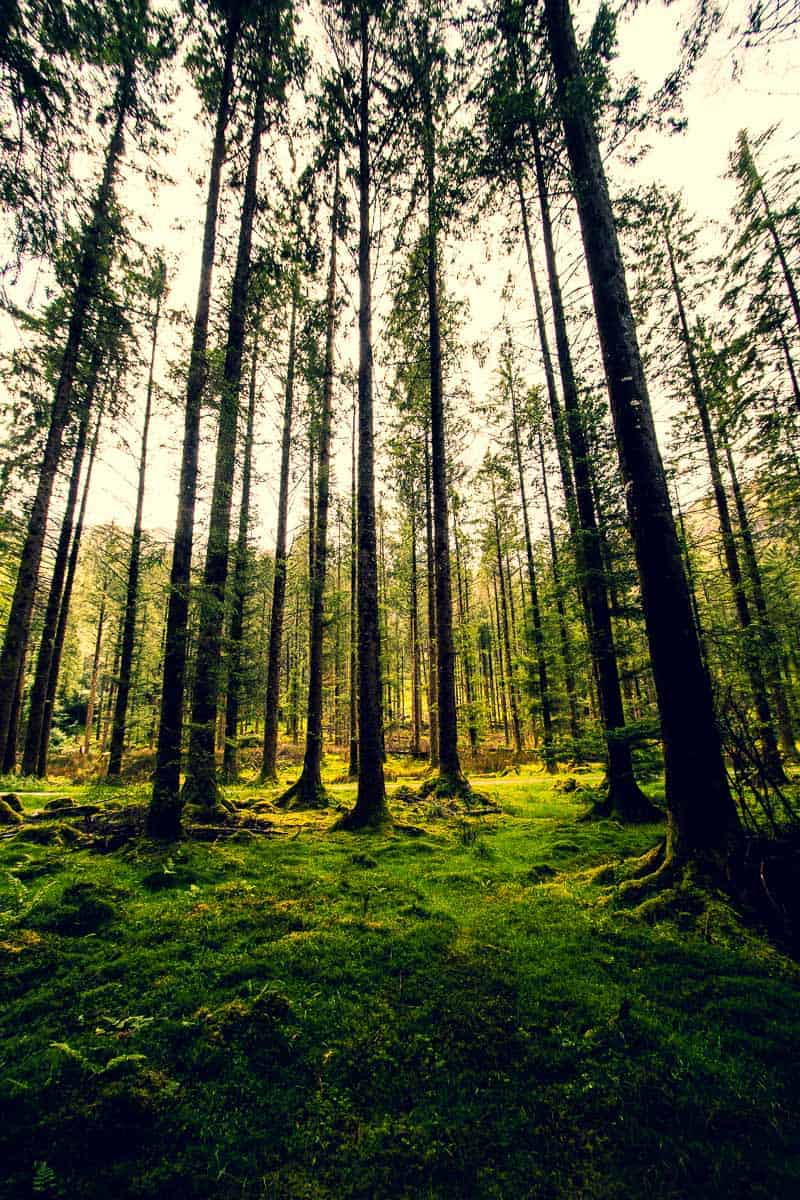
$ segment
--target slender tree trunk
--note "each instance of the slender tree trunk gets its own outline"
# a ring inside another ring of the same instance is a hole
[[[249,519],[256,398],[256,378],[258,359],[259,329],[257,323],[253,332],[253,339],[245,439],[243,453],[242,486],[232,590],[232,606],[230,627],[228,672],[225,711],[225,726],[223,760],[223,780],[228,783],[236,783],[239,773],[238,730],[242,672],[242,660],[245,604],[247,587]]]
[[[16,770],[19,735],[19,725],[24,693],[26,655],[22,656],[20,663],[15,689],[8,733],[2,765],[2,774],[11,774]]]
[[[532,289],[548,399],[567,515],[574,542],[578,542],[578,523],[574,484],[563,415],[558,397],[543,305],[534,264],[533,250],[526,204],[520,172],[517,173],[517,183],[527,260]],[[540,200],[544,197],[542,217],[543,227],[546,231],[546,245],[552,242],[548,204],[546,198],[544,171],[540,151],[536,158]],[[555,270],[554,251],[552,257],[548,253],[548,271],[551,277],[551,297],[553,289],[552,276]],[[563,306],[560,302],[560,288],[556,275],[555,286],[559,295],[559,305],[553,304],[563,316]],[[533,124],[534,147],[539,151],[538,128]]]
[[[207,349],[211,288],[217,227],[221,172],[225,154],[225,143],[233,82],[233,63],[240,25],[239,6],[233,6],[229,13],[208,186],[198,294],[187,383],[183,445],[175,535],[169,588],[159,729],[153,790],[147,824],[148,834],[168,840],[179,837],[182,804],[180,797],[180,768],[184,691],[187,663],[187,628],[189,612],[190,582],[199,452],[201,405],[207,374]]]
[[[86,396],[81,412],[67,497],[57,546],[29,706],[29,713],[22,759],[22,774],[28,776],[38,774],[39,750],[46,709],[48,685],[53,656],[54,642],[73,529],[73,524],[78,495],[93,397],[104,351],[98,342],[93,352]]]
[[[679,497],[676,488],[675,493],[675,508],[678,520],[678,529],[680,536],[680,543],[682,547],[687,581],[689,587],[690,597],[700,651],[704,663],[708,670],[708,654],[703,627],[701,619],[696,590],[696,583],[692,566],[687,533]]]
[[[492,478],[492,496],[497,568],[497,576],[499,584],[500,612],[502,623],[501,632],[504,651],[504,671],[507,687],[515,751],[518,756],[522,751],[522,736],[513,673],[513,664],[508,609],[508,601],[502,551],[499,518],[494,478]]]
[[[357,778],[358,772],[358,639],[357,616],[357,495],[356,450],[356,425],[357,409],[354,402],[351,447],[351,504],[350,515],[351,519],[350,560],[349,693],[349,747],[348,778],[353,779]]]
[[[287,370],[284,403],[274,575],[273,583],[264,718],[263,760],[260,775],[261,782],[277,780],[276,762],[280,690],[280,663],[286,592],[287,557],[286,539],[289,493],[289,478],[296,350],[297,298],[297,279],[292,283],[292,293]]]
[[[674,864],[692,857],[726,873],[741,828],[725,774],[709,678],[704,668],[692,618],[691,605],[653,423],[608,192],[567,0],[544,0],[546,26],[591,283],[637,561],[664,742],[668,820],[667,856]]]
[[[140,454],[136,507],[128,569],[120,667],[111,738],[107,778],[119,778],[122,763],[134,651],[142,535],[142,519],[146,479],[147,445],[151,417],[155,360],[165,276],[161,265],[152,324],[151,349]]]
[[[410,754],[417,759],[421,753],[421,712],[419,614],[418,596],[417,541],[417,496],[412,487],[409,504],[410,527],[410,625],[412,648],[412,734]]]
[[[547,771],[552,773],[557,769],[553,744],[551,696],[548,681],[541,613],[527,503],[519,428],[519,418],[513,378],[509,377],[512,406],[512,427],[525,541],[532,623],[532,631],[537,670],[539,695],[541,707],[543,730],[543,758]]]
[[[800,333],[800,300],[794,278],[788,262],[786,252],[781,241],[773,211],[761,177],[756,167],[746,134],[739,134],[739,143],[746,161],[746,169],[751,181],[754,185],[763,205],[766,223],[781,269],[798,331]]]
[[[454,517],[453,525],[456,560],[457,595],[461,640],[465,698],[466,696],[468,734],[472,753],[476,752],[478,744],[478,731],[476,721],[473,661],[467,624],[469,617],[469,604],[466,581],[462,584],[460,542],[457,522]]]
[[[550,502],[542,432],[540,427],[538,433],[539,456],[547,527],[559,630],[559,636],[569,711],[570,735],[573,745],[573,754],[577,756],[580,752],[580,723],[578,709],[575,674],[565,609],[564,590]]]
[[[427,433],[423,433],[425,475],[426,529],[426,568],[429,666],[428,679],[429,762],[432,769],[439,766],[438,718],[437,651],[434,552],[430,457]]]
[[[639,789],[634,777],[630,745],[624,736],[625,720],[609,604],[588,466],[588,452],[576,385],[557,267],[545,175],[537,126],[533,122],[531,126],[542,221],[542,230],[549,280],[569,444],[574,475],[577,524],[576,557],[592,657],[596,678],[606,751],[608,794],[604,802],[596,807],[597,814],[605,816],[613,814],[625,821],[642,821],[658,818],[658,812]]]
[[[359,144],[358,192],[359,196],[359,344],[358,551],[359,767],[356,806],[338,822],[342,828],[373,828],[386,824],[390,819],[386,800],[383,767],[383,731],[374,481],[373,388],[370,203],[371,183],[369,116],[370,62],[368,28],[368,8],[365,0],[361,0],[358,7],[361,59],[358,130]]]
[[[665,226],[664,230],[674,296],[679,317],[681,336],[689,370],[693,397],[699,418],[708,460],[722,538],[724,554],[738,620],[743,636],[744,665],[748,676],[759,725],[759,735],[767,768],[776,781],[783,782],[785,777],[779,754],[769,703],[766,684],[757,648],[753,641],[752,617],[746,593],[725,489],[707,399],[703,385],[685,310],[683,296],[669,233]]]
[[[496,686],[499,699],[499,706],[504,736],[505,746],[510,747],[510,729],[508,715],[508,683],[504,663],[504,644],[500,603],[497,579],[496,573],[493,577],[494,621],[493,637],[496,665],[495,674]]]
[[[764,660],[764,674],[772,700],[782,752],[786,758],[793,761],[797,761],[797,751],[789,706],[780,672],[780,658],[778,638],[768,613],[761,572],[756,553],[752,529],[734,461],[730,443],[724,431],[720,430],[720,439],[726,458],[739,524],[746,567],[757,617],[759,640]]]
[[[59,463],[64,431],[69,420],[78,361],[88,317],[95,299],[100,273],[106,267],[109,248],[109,219],[117,171],[124,147],[124,124],[133,99],[133,66],[128,66],[120,80],[115,97],[115,122],[106,152],[103,175],[93,206],[92,217],[83,238],[67,336],[50,416],[50,422],[35,494],[30,512],[0,658],[0,760],[4,759],[20,665],[25,656],[52,491]]]
[[[433,503],[437,654],[437,694],[439,787],[461,790],[467,785],[459,760],[454,671],[455,667],[449,537],[447,463],[440,321],[437,241],[439,220],[436,198],[435,134],[430,81],[430,53],[429,32],[426,27],[422,87],[424,126],[424,152],[427,194],[427,241],[426,245],[430,372],[431,464]]]
[[[311,598],[308,693],[305,755],[300,779],[281,798],[284,803],[296,798],[304,807],[320,807],[325,805],[326,797],[321,774],[323,739],[323,683],[324,605],[327,564],[327,539],[330,475],[330,450],[332,431],[332,410],[334,371],[334,343],[336,311],[337,232],[340,198],[340,169],[337,155],[332,206],[330,258],[326,300],[326,327],[322,406],[319,429],[316,510],[313,522],[314,542],[311,564],[310,590]]]
[[[216,779],[215,734],[223,673],[222,641],[230,543],[230,520],[246,318],[253,228],[257,203],[258,168],[264,122],[266,65],[262,57],[258,87],[254,104],[247,170],[243,196],[236,264],[232,286],[220,403],[215,470],[203,584],[200,596],[200,619],[186,778],[182,799],[211,814],[222,798]]]
[[[97,625],[87,708],[83,752],[88,758],[91,742],[92,727],[94,721],[100,665],[100,660],[107,601],[106,580],[104,580]]]
[[[106,398],[102,397],[97,417],[88,460],[78,518],[74,530],[55,634],[45,708],[38,751],[37,774],[41,777],[46,776],[50,737],[54,706],[73,588],[75,579],[89,493]]]
[[[800,415],[800,384],[787,338],[783,329],[783,322],[777,317],[778,329],[778,338],[781,349],[783,353],[791,383],[794,402],[796,410]]]

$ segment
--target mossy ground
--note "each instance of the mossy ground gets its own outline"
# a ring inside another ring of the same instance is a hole
[[[286,785],[229,789],[227,795],[273,823],[273,838],[249,832],[219,843],[185,842],[170,851],[137,839],[110,853],[59,844],[12,831],[0,844],[3,896],[0,929],[0,1197],[337,1200],[346,1197],[653,1200],[786,1200],[800,1195],[800,1083],[796,1068],[800,1013],[800,970],[755,934],[746,932],[722,900],[704,904],[685,896],[651,922],[617,909],[596,875],[608,882],[624,858],[646,851],[660,830],[576,821],[586,801],[545,775],[473,778],[477,789],[498,801],[502,812],[474,818],[419,796],[398,760],[389,793],[404,788],[392,811],[403,830],[386,835],[329,834],[336,812],[280,813],[270,803]],[[145,786],[53,788],[80,803],[132,803],[145,797]],[[355,785],[328,784],[332,804],[351,807]],[[342,763],[330,759],[325,782],[343,773]],[[30,811],[46,800],[17,790]]]

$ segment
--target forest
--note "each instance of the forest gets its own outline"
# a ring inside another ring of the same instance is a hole
[[[386,1197],[572,1200],[781,1200],[800,1195],[800,564],[800,165],[796,151],[797,0],[580,5],[554,0],[0,0],[0,1197],[321,1199]]]

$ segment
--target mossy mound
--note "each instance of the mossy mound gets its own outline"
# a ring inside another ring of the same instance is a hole
[[[19,809],[15,809],[6,799],[0,799],[0,826],[15,826],[23,824],[23,818]]]

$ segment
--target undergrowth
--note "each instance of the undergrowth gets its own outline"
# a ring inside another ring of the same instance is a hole
[[[352,805],[354,786],[328,784],[332,808],[319,814],[278,813],[273,803],[282,786],[227,789],[236,804],[273,824],[275,834],[164,849],[137,838],[108,853],[15,834],[0,842],[2,913],[0,920],[0,1197],[340,1200],[345,1197],[628,1200],[714,1197],[779,1200],[800,1195],[798,1084],[790,1050],[800,1030],[799,972],[720,902],[636,916],[615,910],[612,890],[623,861],[652,847],[660,830],[576,821],[586,802],[538,774],[474,780],[500,808],[474,817],[419,798],[397,762],[397,816],[414,822],[389,836],[330,834],[337,807]],[[69,789],[74,802],[127,805],[144,801],[144,785]],[[30,812],[43,798],[21,796]]]

